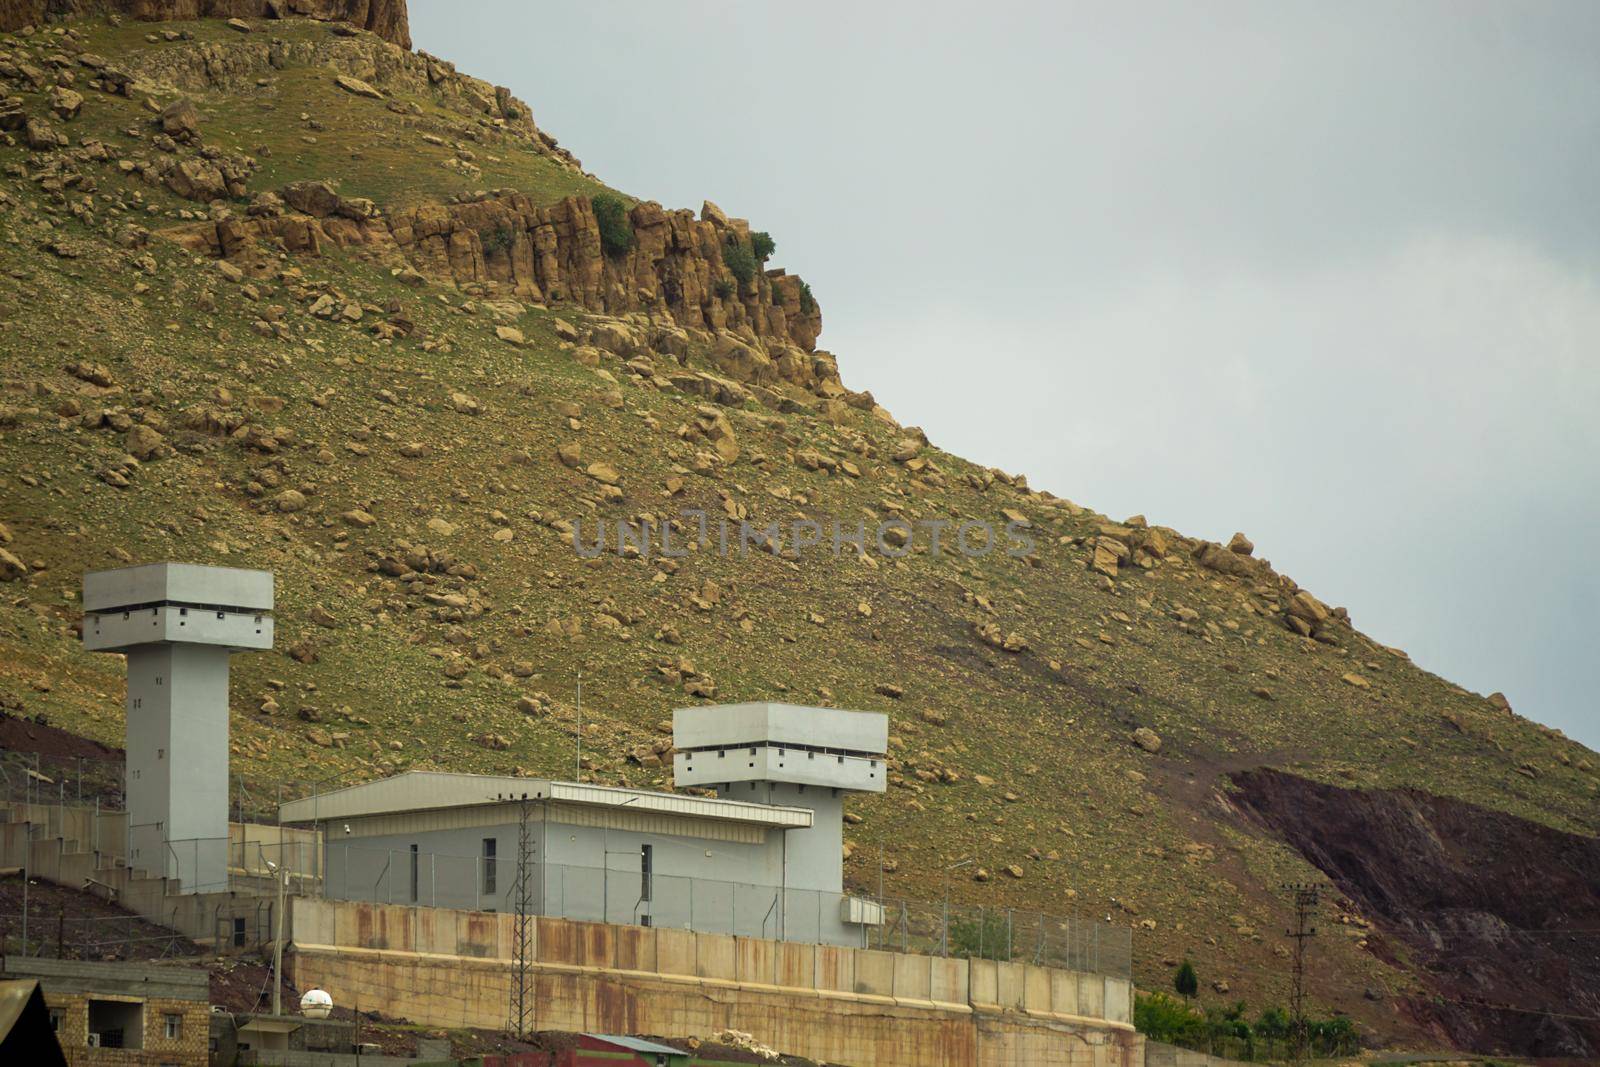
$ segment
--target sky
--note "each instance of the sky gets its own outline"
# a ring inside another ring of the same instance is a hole
[[[1093,3],[722,2],[410,0],[414,44],[515,92],[542,126],[611,186],[675,209],[711,200],[777,239],[776,264],[808,279],[825,314],[821,346],[837,354],[843,377],[950,452],[1029,476],[1030,484],[1119,518],[1131,515],[1219,541],[1242,529],[1275,567],[1329,603],[1348,606],[1359,629],[1470,690],[1505,692],[1517,710],[1600,749],[1600,159],[1600,3],[1579,2]]]

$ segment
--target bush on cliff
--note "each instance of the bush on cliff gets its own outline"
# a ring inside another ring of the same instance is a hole
[[[723,250],[723,260],[728,269],[741,286],[748,286],[753,280],[758,267],[756,257],[750,246],[737,238],[730,236],[725,242]]]
[[[751,233],[751,249],[756,259],[763,264],[775,253],[775,241],[768,232],[761,231]]]
[[[593,197],[592,204],[599,228],[603,250],[609,257],[621,256],[633,248],[635,239],[627,207],[619,197],[602,193]]]

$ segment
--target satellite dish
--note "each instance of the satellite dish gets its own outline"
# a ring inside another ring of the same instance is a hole
[[[326,992],[318,988],[313,988],[305,993],[301,999],[300,1006],[302,1014],[308,1018],[323,1019],[328,1018],[333,1008],[333,1002],[331,996]]]

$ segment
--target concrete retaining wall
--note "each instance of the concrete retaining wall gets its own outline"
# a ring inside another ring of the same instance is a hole
[[[1241,1061],[1235,1061],[1161,1043],[1147,1041],[1145,1045],[1144,1063],[1146,1067],[1250,1067]]]
[[[1126,980],[994,961],[952,959],[642,927],[607,925],[541,917],[535,920],[529,974],[536,1029],[701,1037],[731,1026],[790,1053],[837,1064],[980,1067],[1141,1067],[1142,1041],[1130,1026],[1131,990]],[[508,1022],[514,918],[510,915],[337,901],[295,900],[292,907],[294,977],[300,989],[319,984],[343,1004],[359,994],[362,1006],[430,1026],[499,1028]]]

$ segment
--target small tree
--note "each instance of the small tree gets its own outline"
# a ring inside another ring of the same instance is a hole
[[[1188,1001],[1198,993],[1199,984],[1197,974],[1192,964],[1188,959],[1184,959],[1176,971],[1173,980],[1173,985],[1176,992]]]
[[[754,279],[758,264],[750,245],[730,235],[724,244],[723,253],[724,264],[741,286],[748,286]]]
[[[761,231],[751,233],[751,246],[753,254],[760,262],[765,263],[775,252],[775,241],[768,232]]]
[[[816,302],[809,283],[802,281],[800,288],[800,306],[803,313],[809,315],[816,309]]]
[[[602,193],[592,197],[592,204],[597,221],[604,252],[611,257],[621,256],[633,248],[635,239],[627,207],[619,197],[608,193]]]

